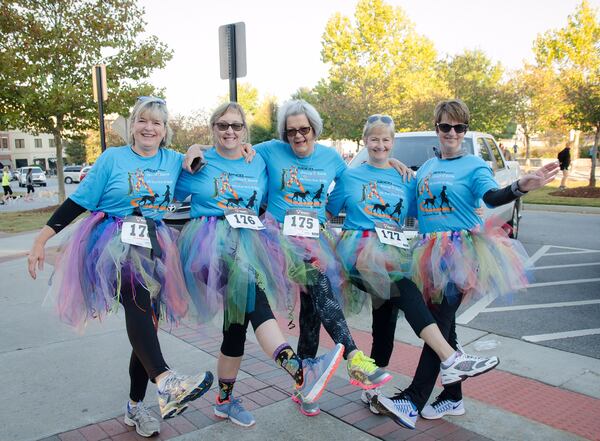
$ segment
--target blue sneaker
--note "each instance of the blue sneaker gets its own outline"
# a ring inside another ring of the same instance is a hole
[[[241,402],[241,399],[230,396],[229,400],[220,403],[217,397],[217,404],[214,407],[214,413],[217,417],[230,420],[237,425],[244,427],[250,427],[254,425],[256,421],[251,413],[244,408]]]
[[[332,350],[325,354],[316,358],[308,358],[302,360],[304,381],[303,385],[296,389],[302,397],[302,401],[309,403],[313,403],[319,399],[325,387],[332,376],[335,372],[343,356],[344,346],[338,343]]]
[[[188,408],[187,403],[192,401],[200,397],[210,389],[213,381],[213,374],[208,371],[203,374],[199,374],[194,376],[179,375],[171,370],[161,386],[157,390],[160,411],[163,419],[168,419],[180,414]]]
[[[382,414],[388,416],[393,419],[396,423],[401,425],[410,429],[415,429],[418,412],[416,407],[412,401],[402,392],[390,398],[386,397],[383,395],[374,396],[370,403]]]
[[[294,391],[291,398],[299,407],[299,411],[304,415],[309,417],[318,415],[320,412],[320,405],[316,402],[309,403],[304,401],[301,394],[297,391]]]

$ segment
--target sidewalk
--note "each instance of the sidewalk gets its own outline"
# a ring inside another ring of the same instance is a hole
[[[163,422],[160,436],[152,439],[196,440],[201,439],[286,440],[334,439],[427,441],[434,440],[600,440],[600,360],[544,347],[459,326],[459,339],[469,352],[475,353],[474,342],[481,339],[499,340],[501,345],[489,353],[500,355],[501,363],[496,370],[464,383],[466,415],[436,421],[418,420],[416,430],[403,429],[388,418],[372,414],[359,400],[360,390],[348,383],[343,363],[321,399],[321,415],[310,418],[302,416],[290,398],[291,378],[262,353],[249,331],[246,353],[235,391],[258,421],[253,429],[241,429],[226,421],[218,420],[212,413],[214,390],[195,402],[179,417]],[[26,261],[21,252],[28,249],[34,233],[0,238],[0,271],[3,280],[0,303],[4,313],[0,317],[0,374],[4,380],[4,405],[0,409],[0,440],[92,441],[109,440],[123,441],[144,439],[122,423],[122,413],[128,390],[127,365],[130,351],[121,314],[111,317],[101,324],[92,323],[82,336],[60,323],[48,307],[40,307],[50,274],[49,268],[33,282],[25,272]],[[215,369],[221,338],[220,326],[191,327],[185,324],[175,329],[162,328],[160,337],[166,359],[177,369],[187,373]],[[390,367],[396,378],[384,388],[386,393],[394,393],[394,388],[408,385],[419,355],[419,341],[402,319],[398,326],[394,353]],[[349,320],[357,345],[368,353],[370,346],[370,313],[365,312]],[[298,328],[287,331],[287,320],[279,321],[294,347]],[[157,411],[154,386],[149,386],[146,401]],[[324,349],[334,346],[323,331],[320,345]]]

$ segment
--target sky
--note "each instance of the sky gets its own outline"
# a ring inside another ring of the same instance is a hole
[[[198,110],[211,111],[218,103],[218,98],[229,93],[229,81],[220,79],[218,40],[218,27],[225,24],[243,22],[246,28],[247,76],[237,81],[249,83],[258,89],[261,97],[273,95],[283,102],[301,87],[312,87],[322,78],[327,77],[327,67],[321,60],[321,38],[328,19],[337,12],[352,18],[357,0],[223,0],[218,1],[196,0],[140,0],[139,4],[145,8],[146,33],[155,35],[174,51],[174,56],[164,69],[153,72],[151,82],[157,87],[165,88],[167,103],[172,114],[190,114]],[[538,34],[565,26],[568,15],[573,13],[581,0],[455,0],[451,2],[440,0],[387,0],[388,4],[401,7],[415,25],[417,32],[432,40],[441,58],[461,53],[466,49],[482,49],[494,62],[499,61],[507,69],[517,69],[526,61],[533,62],[532,44]],[[589,0],[593,7],[600,8],[600,0]]]

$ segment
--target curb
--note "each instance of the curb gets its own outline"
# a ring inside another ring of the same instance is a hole
[[[524,211],[548,211],[555,212],[572,213],[595,214],[600,214],[600,207],[575,206],[565,205],[550,205],[542,204],[524,203]]]

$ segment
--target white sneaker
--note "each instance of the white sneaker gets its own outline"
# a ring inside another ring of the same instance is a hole
[[[455,359],[451,365],[445,367],[443,363],[441,365],[441,379],[442,385],[449,385],[464,381],[467,378],[477,376],[489,371],[497,366],[500,363],[498,357],[494,356],[486,358],[471,355],[457,351]]]
[[[135,426],[136,431],[140,436],[149,437],[159,434],[160,430],[160,424],[158,420],[151,415],[149,411],[145,406],[143,402],[139,402],[137,405],[132,407],[127,402],[124,419],[124,423],[129,426],[133,427]]]
[[[438,396],[435,401],[430,404],[425,406],[420,413],[423,418],[431,420],[439,419],[447,415],[457,416],[465,414],[464,404],[462,399],[457,401],[446,399],[442,399]]]
[[[360,398],[363,403],[369,406],[370,411],[375,414],[379,414],[380,412],[373,406],[372,401],[373,397],[378,396],[382,393],[381,392],[380,388],[374,388],[376,389],[367,390],[363,390]]]

